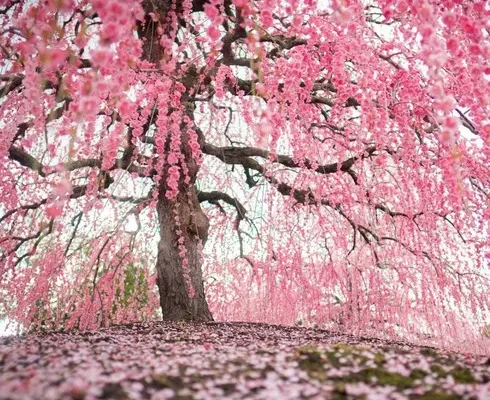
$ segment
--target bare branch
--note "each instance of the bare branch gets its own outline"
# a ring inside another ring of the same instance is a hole
[[[253,147],[219,147],[206,143],[203,145],[203,151],[205,154],[212,155],[229,164],[241,164],[245,167],[256,170],[262,173],[264,168],[250,157],[260,157],[280,164],[290,168],[306,168],[321,174],[328,174],[335,173],[339,171],[348,172],[357,160],[367,157],[373,154],[376,150],[375,146],[368,147],[363,155],[352,157],[339,164],[333,163],[324,165],[314,166],[312,162],[307,159],[301,164],[293,160],[292,157],[285,155],[274,155],[271,157],[272,153],[264,149]]]
[[[200,191],[198,194],[198,198],[199,202],[204,202],[206,201],[211,203],[219,201],[223,201],[228,204],[232,206],[236,209],[237,213],[237,219],[242,220],[246,218],[246,212],[247,212],[245,208],[238,200],[223,192],[217,191],[208,192],[204,192]]]
[[[254,267],[254,265],[252,261],[248,256],[244,255],[243,243],[243,239],[242,235],[244,232],[239,229],[237,229],[237,233],[239,241],[239,257],[245,259],[253,269]]]
[[[490,195],[476,182],[474,177],[470,177],[469,179],[472,186],[476,188],[479,191],[488,199],[490,199]]]
[[[458,235],[465,244],[467,243],[467,242],[460,231],[455,225],[448,217],[447,214],[443,214],[437,213],[435,214],[441,217],[453,227],[456,231]]]
[[[34,203],[18,207],[18,208],[7,211],[1,218],[0,216],[0,223],[1,223],[6,219],[12,215],[20,211],[25,210],[25,211],[30,210],[36,209],[40,207],[46,203],[48,199],[44,199],[40,201],[35,203]]]
[[[7,211],[0,219],[0,223],[12,215],[20,211],[25,211],[30,210],[37,209],[48,202],[48,198],[40,200],[39,202],[21,206],[17,208]],[[68,197],[71,199],[75,199],[81,197],[85,195],[87,189],[87,185],[80,185],[74,187],[70,196]]]
[[[386,61],[398,70],[402,70],[402,67],[394,61],[393,61],[392,57],[402,54],[404,54],[400,52],[395,53],[390,55],[385,55],[379,54],[378,57]]]
[[[384,236],[380,237],[380,241],[390,241],[394,242],[398,244],[414,255],[418,256],[420,252],[422,255],[432,262],[432,259],[429,253],[425,251],[418,252],[410,248],[409,246],[402,242],[398,239],[392,237]]]
[[[45,177],[46,175],[44,171],[44,167],[42,163],[32,156],[23,150],[17,147],[12,145],[9,149],[9,158],[30,169],[37,172],[40,176]]]
[[[9,149],[9,158],[30,169],[38,173],[42,178],[58,172],[60,168],[52,166],[45,166],[34,157],[25,151],[16,146],[11,145]],[[85,168],[102,168],[102,160],[93,158],[94,159],[81,159],[63,163],[62,168],[63,171],[72,171]],[[143,173],[143,169],[133,164],[131,160],[127,158],[118,159],[108,171],[119,169],[125,170],[131,173],[133,172],[143,177],[148,176]]]
[[[71,223],[73,226],[76,219],[77,221],[69,241],[65,250],[64,255],[66,257],[68,253],[70,246],[74,239],[79,226],[83,215],[83,212],[79,212],[72,220]]]
[[[419,212],[410,216],[404,213],[392,211],[386,206],[382,204],[378,204],[374,207],[376,211],[377,210],[383,211],[385,213],[393,217],[401,216],[407,218],[411,220],[413,220],[418,216],[422,215],[424,213],[420,212]]]
[[[2,79],[0,79],[1,80],[6,82],[5,85],[0,88],[0,98],[2,98],[22,85],[23,80],[24,76],[19,74],[20,75],[14,75],[8,76],[2,75]]]
[[[99,250],[98,255],[97,253],[96,261],[97,261],[95,270],[92,282],[93,287],[94,291],[98,288],[97,287],[96,281],[100,266],[101,256],[103,251],[109,242],[111,240],[112,236],[108,236],[104,243]]]
[[[45,226],[40,229],[36,234],[26,239],[30,240],[36,238],[37,238],[32,248],[24,254],[17,259],[15,263],[16,266],[20,264],[24,259],[36,253],[37,248],[43,239],[47,236],[52,233],[53,228],[54,224],[54,219],[51,219],[49,223]],[[24,242],[23,242],[18,245],[14,251],[15,252]],[[12,252],[8,253],[12,255]]]
[[[462,125],[475,135],[480,135],[480,134],[476,128],[475,124],[460,110],[457,108],[456,107],[456,111],[460,116],[462,120]]]

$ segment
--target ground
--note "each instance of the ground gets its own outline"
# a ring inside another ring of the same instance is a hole
[[[490,359],[486,356],[462,355],[425,347],[418,347],[404,343],[362,338],[315,329],[244,323],[178,323],[155,322],[120,326],[88,332],[49,333],[16,337],[0,338],[0,400],[12,399],[65,399],[78,400],[101,399],[282,399],[362,399],[425,400],[490,399]]]

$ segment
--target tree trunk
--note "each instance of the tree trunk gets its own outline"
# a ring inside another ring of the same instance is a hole
[[[204,244],[208,233],[209,223],[198,202],[196,189],[194,185],[190,185],[187,191],[180,192],[175,199],[168,200],[162,190],[159,198],[157,207],[160,230],[160,240],[158,248],[157,268],[160,300],[164,320],[184,321],[211,321],[212,317],[205,298],[202,274],[200,243]],[[179,254],[184,247],[186,254]],[[182,246],[179,250],[179,238]],[[176,215],[179,222],[177,224]]]
[[[156,269],[157,269],[160,302],[164,320],[183,321],[211,321],[212,317],[205,298],[201,265],[202,249],[207,240],[209,227],[209,220],[201,208],[198,198],[195,183],[199,166],[192,156],[187,130],[182,124],[180,133],[182,138],[181,150],[184,157],[188,180],[180,176],[177,195],[170,200],[165,196],[168,189],[167,181],[169,165],[164,166],[159,186],[159,192],[157,208],[160,236]],[[192,117],[190,110],[187,116]]]
[[[201,250],[208,236],[209,222],[199,204],[195,183],[199,167],[192,155],[187,132],[188,126],[182,124],[180,133],[182,137],[181,151],[184,156],[188,180],[180,178],[178,195],[170,201],[165,195],[167,189],[168,165],[164,166],[159,184],[159,193],[157,207],[160,231],[160,238],[156,268],[158,277],[157,281],[164,320],[211,321],[212,317],[205,298],[201,265]],[[160,42],[162,33],[171,37],[176,34],[172,29],[171,19],[166,19],[173,2],[169,0],[143,0],[142,5],[145,12],[145,22],[139,26],[138,33],[142,41],[143,59],[155,64],[156,69],[165,57],[165,51]],[[187,76],[182,77],[182,81],[188,91],[181,98],[182,109],[189,119],[194,120],[193,111],[195,106],[190,98],[189,94],[198,81],[190,68]],[[193,11],[200,11],[207,0],[193,0]],[[179,14],[182,9],[182,1],[177,0],[175,11]],[[166,112],[170,115],[174,110],[158,110],[158,112]],[[159,16],[155,22],[151,12]],[[164,149],[169,150],[168,141]],[[199,138],[201,146],[204,138]]]

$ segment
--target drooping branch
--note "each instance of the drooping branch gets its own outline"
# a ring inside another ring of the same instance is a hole
[[[226,193],[220,191],[204,192],[200,191],[198,194],[198,198],[199,202],[208,202],[212,204],[216,204],[217,202],[222,201],[230,205],[236,209],[237,213],[237,220],[239,221],[245,219],[247,210],[245,208],[237,199],[232,197]]]
[[[40,228],[37,233],[29,237],[25,238],[20,238],[20,242],[15,246],[14,250],[8,253],[4,256],[5,258],[9,255],[14,253],[26,242],[31,240],[36,239],[31,249],[22,255],[23,256],[18,257],[15,263],[16,266],[20,264],[24,259],[36,253],[37,248],[43,239],[52,233],[54,224],[54,219],[51,219],[48,224]]]
[[[24,205],[8,211],[2,216],[0,218],[0,224],[9,217],[14,214],[20,211],[24,211],[37,209],[44,205],[48,202],[47,197],[35,203]],[[77,185],[79,186],[74,186],[72,192],[69,197],[71,199],[76,199],[85,195],[87,190],[87,185]],[[108,180],[107,184],[113,183]]]
[[[474,187],[486,197],[486,199],[490,199],[490,195],[485,191],[485,189],[480,186],[478,182],[476,182],[476,178],[474,177],[469,177],[469,180],[472,186]]]
[[[363,239],[365,243],[369,245],[375,259],[377,267],[381,267],[379,257],[375,247],[373,247],[373,244],[381,245],[384,242],[390,241],[396,243],[409,252],[416,256],[420,253],[413,249],[408,245],[399,239],[391,236],[379,236],[374,230],[363,225],[355,222],[342,210],[339,204],[338,204],[333,208],[348,221],[354,231],[354,237],[353,246],[349,252],[348,255],[355,249],[356,243],[355,238],[357,231]],[[419,252],[433,264],[433,260],[430,254],[426,251]],[[392,212],[388,215],[394,217],[398,216],[409,217],[405,214],[401,213]],[[410,219],[414,220],[416,216],[423,214],[419,213]],[[376,206],[378,210],[383,208]]]
[[[43,164],[36,159],[28,153],[21,149],[15,146],[10,146],[9,151],[9,158],[14,161],[16,161],[21,165],[26,167],[38,173],[40,176],[44,177],[46,176]]]
[[[392,217],[402,217],[406,218],[412,222],[418,227],[418,225],[416,222],[416,218],[427,213],[422,212],[418,212],[413,214],[409,216],[408,214],[401,212],[392,211],[391,209],[386,206],[378,203],[375,207],[375,210],[380,210]],[[438,213],[440,212],[434,212],[435,215],[441,218],[454,228],[456,232],[462,241],[465,245],[467,242],[462,233],[454,223],[448,218],[448,214]]]
[[[384,241],[389,241],[394,242],[398,244],[405,249],[414,255],[418,257],[419,253],[421,254],[430,261],[432,262],[432,258],[430,254],[426,251],[423,251],[419,252],[414,250],[404,243],[398,239],[396,238],[385,236],[383,236],[379,238],[379,242]]]
[[[239,228],[240,221],[246,219],[246,214],[247,210],[245,208],[236,198],[232,197],[226,193],[220,191],[204,192],[198,192],[198,198],[199,202],[203,202],[207,201],[211,204],[216,205],[223,212],[225,211],[219,203],[220,200],[230,205],[236,209],[237,213],[236,223],[235,227],[235,231],[237,232],[239,244],[239,257],[245,259],[253,268],[254,266],[252,260],[248,256],[244,254],[243,241],[243,234],[248,234]]]
[[[203,149],[203,153],[214,156],[228,164],[240,164],[247,168],[253,169],[261,173],[265,172],[260,164],[250,157],[260,157],[280,164],[290,168],[306,168],[321,174],[331,174],[340,171],[345,172],[349,172],[356,161],[371,155],[376,151],[376,147],[372,146],[368,147],[363,155],[351,157],[340,163],[334,163],[323,165],[313,166],[313,162],[307,159],[300,163],[294,161],[291,156],[283,155],[274,155],[269,151],[264,149],[253,147],[218,147],[205,142]]]
[[[163,12],[167,13],[172,9],[172,5],[175,5],[175,11],[180,14],[183,10],[184,0],[177,0],[173,1],[169,0],[143,0],[143,7],[146,11],[150,11],[162,13]],[[204,5],[210,1],[208,0],[192,0],[192,11],[195,12],[204,11]]]
[[[390,208],[385,205],[381,204],[378,204],[374,206],[375,210],[379,210],[384,212],[392,217],[397,217],[399,216],[407,218],[411,220],[413,220],[417,217],[423,214],[424,213],[420,212],[416,213],[411,216],[405,213],[394,211],[393,212]]]
[[[11,1],[10,4],[1,9],[0,10],[0,15],[6,15],[13,7],[18,5],[20,2],[20,0],[13,0],[15,1]]]
[[[356,223],[344,213],[339,204],[333,204],[326,199],[316,197],[312,191],[307,189],[296,189],[285,182],[281,182],[269,175],[265,174],[265,168],[252,157],[258,157],[270,160],[290,168],[308,168],[322,174],[334,173],[338,171],[353,172],[352,167],[357,160],[373,155],[377,150],[375,146],[369,146],[363,156],[352,157],[339,164],[335,163],[319,166],[313,169],[311,161],[305,160],[301,166],[288,156],[282,155],[273,155],[268,150],[252,147],[219,147],[205,143],[203,153],[216,157],[227,164],[241,164],[246,170],[251,169],[256,171],[268,181],[281,194],[295,199],[297,203],[304,205],[323,205],[333,208],[349,222],[353,229],[353,244],[349,254],[355,249],[357,233],[370,246],[376,265],[380,267],[380,259],[375,246],[387,241],[398,243],[402,248],[417,256],[417,252],[397,238],[379,235],[372,229]],[[382,204],[375,204],[373,209],[381,211],[393,218],[400,217],[407,218],[417,225],[415,219],[424,213],[420,212],[410,215],[403,212],[394,211]],[[433,260],[427,251],[421,252],[429,261]],[[450,223],[444,216],[440,216]],[[459,231],[460,237],[464,240]]]
[[[277,189],[280,194],[293,197],[298,203],[305,205],[313,205],[317,204],[330,205],[329,201],[325,199],[317,200],[311,190],[302,190],[296,189],[286,183],[279,181],[271,175],[266,174],[266,169],[258,162],[247,154],[259,156],[266,158],[269,153],[261,149],[255,153],[253,148],[241,148],[219,147],[212,145],[206,143],[203,147],[203,153],[214,156],[227,164],[235,165],[237,164],[241,165],[245,168],[255,170]],[[325,166],[324,170],[316,171],[323,173],[334,173],[339,170],[337,164],[333,164],[336,168]],[[290,163],[289,157],[286,156],[281,160],[288,164]],[[291,165],[293,165],[291,160]]]
[[[381,236],[374,232],[372,229],[357,223],[342,210],[340,203],[333,204],[328,199],[316,197],[311,189],[296,189],[287,183],[281,182],[272,176],[268,175],[262,174],[267,181],[281,194],[285,196],[289,196],[295,199],[300,205],[321,205],[329,207],[336,211],[349,222],[354,231],[353,240],[353,246],[349,252],[349,254],[356,248],[356,238],[357,232],[364,240],[364,242],[370,246],[377,266],[380,267],[380,260],[376,248],[373,247],[373,244],[380,244],[384,241],[391,241],[397,243],[412,254],[417,255],[417,252],[409,246],[396,238],[385,236]],[[401,216],[409,218],[406,214],[392,211],[387,207],[379,204],[374,208],[384,211],[393,218],[397,216]],[[432,259],[428,252],[422,250],[422,254],[432,263]],[[416,217],[423,213],[417,213],[410,219],[414,221]],[[249,158],[248,160],[256,161]]]
[[[23,80],[24,76],[19,74],[20,75],[1,75],[0,77],[0,81],[6,82],[5,83],[0,89],[0,98],[2,98],[9,94],[11,92],[15,90],[22,85]]]
[[[448,217],[448,214],[443,214],[437,213],[435,214],[442,218],[453,227],[456,231],[462,242],[466,244],[467,242],[460,230]]]
[[[460,109],[456,108],[456,112],[460,115],[462,123],[462,125],[475,135],[480,135],[480,134],[475,125],[466,114],[467,113],[463,113]]]
[[[9,158],[30,169],[38,173],[41,177],[45,177],[59,171],[59,166],[46,166],[44,165],[34,157],[25,151],[16,146],[11,145],[9,149]],[[62,163],[61,167],[63,171],[73,171],[85,168],[101,168],[102,164],[101,159],[92,158],[88,159],[83,159]],[[131,160],[126,157],[122,159],[117,160],[113,167],[109,168],[110,171],[117,169],[125,170],[131,173],[134,172],[141,176],[146,176],[142,171],[142,169],[132,163]]]
[[[30,210],[37,209],[43,205],[46,204],[47,200],[48,199],[44,199],[38,202],[26,205],[7,211],[1,218],[0,216],[0,223],[1,223],[9,217],[14,214],[20,211],[25,211]]]
[[[83,212],[79,212],[76,216],[72,218],[71,223],[71,225],[75,227],[74,228],[71,236],[65,249],[64,256],[66,257],[68,253],[70,247],[75,237],[83,216]],[[75,220],[77,220],[76,224]]]
[[[239,257],[247,261],[249,265],[253,268],[255,268],[253,261],[250,258],[250,257],[244,254],[243,238],[243,234],[247,234],[245,232],[240,229],[236,229],[237,232],[239,244]]]
[[[122,203],[126,203],[141,204],[147,202],[149,202],[153,200],[151,196],[150,195],[142,197],[126,196],[118,196],[112,195],[100,194],[99,198],[105,198],[110,200],[114,200]],[[153,189],[153,188],[148,191],[151,193]]]
[[[26,243],[32,240],[39,238],[42,233],[46,228],[48,226],[44,225],[36,232],[37,233],[27,236],[17,236],[7,237],[1,240],[0,239],[0,244],[3,243],[10,241],[16,241],[17,243],[12,249],[4,254],[0,259],[6,258],[7,257],[11,254],[15,253],[22,246]]]

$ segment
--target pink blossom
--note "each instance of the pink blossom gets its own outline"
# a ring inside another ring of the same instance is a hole
[[[81,98],[78,104],[78,112],[83,115],[93,115],[98,109],[99,103],[96,97],[92,96],[86,96]]]
[[[274,21],[273,22],[272,14],[270,10],[262,10],[261,13],[261,19],[263,24],[267,27],[272,26]]]
[[[207,32],[209,36],[212,41],[216,41],[221,38],[221,34],[219,30],[216,26],[212,25],[207,29]]]
[[[72,185],[71,181],[67,179],[64,179],[54,186],[53,194],[58,197],[62,197],[67,195],[71,193],[72,189]]]
[[[117,41],[120,34],[119,29],[120,31],[120,25],[116,22],[109,22],[104,24],[103,28],[102,35],[103,40],[109,44]]]
[[[246,6],[247,4],[247,0],[233,0],[233,4],[234,3],[236,7],[242,8]]]
[[[177,163],[179,160],[179,154],[174,152],[171,152],[167,157],[167,162],[172,165]]]
[[[209,4],[204,4],[204,11],[208,18],[209,18],[213,21],[218,17],[219,13],[218,9],[214,6]]]
[[[53,219],[61,216],[63,212],[63,209],[60,203],[53,203],[49,205],[48,205],[45,210],[45,213],[48,218]]]

